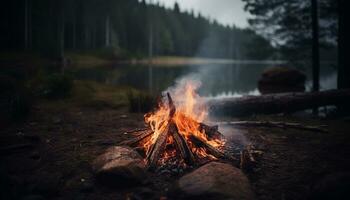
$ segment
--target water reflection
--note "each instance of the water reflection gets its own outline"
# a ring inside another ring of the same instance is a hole
[[[110,67],[99,67],[75,70],[73,73],[77,79],[92,80],[109,84],[121,86],[129,86],[155,94],[158,94],[174,84],[177,79],[187,76],[188,78],[201,80],[202,86],[199,92],[201,95],[214,97],[219,96],[238,96],[244,94],[258,95],[257,84],[261,74],[266,68],[274,66],[270,64],[207,64],[209,65],[179,66],[141,66],[129,65]],[[336,73],[335,69],[331,67],[323,66],[321,70],[321,89],[332,89],[336,87]],[[309,81],[311,78],[311,71],[307,69],[306,73]],[[310,82],[308,81],[306,85],[310,89]]]

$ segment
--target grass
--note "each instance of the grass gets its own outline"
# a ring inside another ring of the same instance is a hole
[[[96,108],[107,107],[114,108],[118,108],[123,107],[128,105],[128,100],[127,95],[129,91],[134,89],[128,87],[120,87],[114,86],[98,83],[94,81],[87,81],[75,80],[71,98],[67,99],[67,101],[75,105],[80,106],[84,106]]]

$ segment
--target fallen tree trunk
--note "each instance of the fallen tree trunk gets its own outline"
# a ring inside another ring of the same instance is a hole
[[[228,125],[240,127],[273,127],[285,129],[287,128],[296,129],[314,132],[329,132],[326,130],[319,126],[309,126],[303,125],[299,123],[276,122],[268,121],[234,121],[232,122],[219,122],[216,124],[224,125]]]
[[[331,90],[318,92],[298,93],[287,93],[275,94],[256,96],[248,96],[237,98],[216,99],[208,101],[209,109],[211,114],[219,115],[240,116],[244,116],[254,114],[263,114],[286,113],[290,113],[303,110],[310,109],[317,107],[332,105],[346,105],[350,97],[350,89],[345,89],[343,90]]]

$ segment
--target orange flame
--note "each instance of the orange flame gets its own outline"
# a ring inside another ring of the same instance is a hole
[[[220,147],[224,145],[224,141],[217,139],[209,139],[206,134],[204,130],[199,128],[200,124],[206,119],[208,115],[208,111],[203,99],[195,92],[197,88],[195,84],[191,82],[187,82],[183,87],[176,90],[172,93],[175,106],[176,106],[176,111],[172,119],[176,125],[180,134],[186,139],[187,143],[194,155],[200,158],[214,158],[212,155],[208,154],[204,148],[198,148],[190,141],[191,134],[201,139],[207,143],[214,147]],[[168,104],[164,98],[159,104],[159,108],[154,112],[148,113],[144,116],[146,123],[150,125],[151,128],[154,132],[150,140],[146,141],[147,142],[143,145],[147,153],[150,148],[156,141],[160,134],[165,131],[170,120],[169,117],[170,108]],[[163,156],[167,157],[174,154],[169,152],[165,152]],[[173,138],[167,142],[173,143]]]

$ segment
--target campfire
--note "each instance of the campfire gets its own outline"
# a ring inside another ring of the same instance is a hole
[[[146,162],[151,170],[165,164],[169,161],[175,159],[178,165],[189,166],[194,166],[206,160],[214,160],[227,157],[222,149],[225,143],[223,136],[218,130],[218,126],[209,126],[203,123],[208,115],[207,108],[201,99],[196,93],[197,86],[191,83],[186,83],[183,88],[172,93],[167,92],[159,102],[157,109],[153,112],[147,113],[144,117],[147,128],[141,130],[131,131],[136,137],[122,143],[125,145],[136,147],[144,152]],[[176,100],[173,99],[172,94],[174,95]]]

